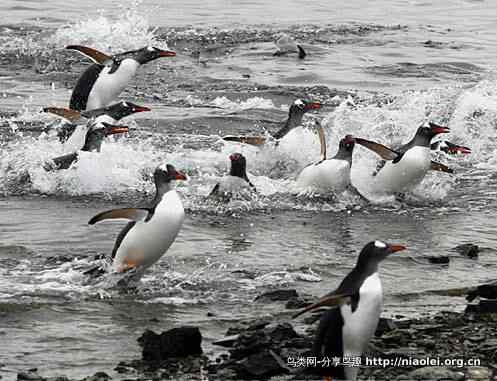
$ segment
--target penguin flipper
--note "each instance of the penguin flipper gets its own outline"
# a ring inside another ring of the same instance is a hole
[[[78,156],[78,155],[77,151],[73,153],[57,157],[51,160],[52,161],[47,161],[44,165],[44,169],[47,171],[58,170],[63,169],[67,169],[71,166],[73,162],[77,160]]]
[[[317,302],[311,305],[306,307],[302,310],[292,316],[293,319],[305,313],[320,307],[327,306],[333,307],[337,307],[346,303],[349,303],[353,294],[345,293],[339,293],[333,292],[322,298]]]
[[[391,161],[397,159],[399,156],[399,152],[389,148],[379,143],[360,138],[355,138],[357,144],[359,144],[365,147],[379,155],[383,159],[387,161]]]
[[[325,161],[327,157],[327,153],[326,140],[325,133],[323,128],[318,121],[318,134],[320,142],[320,160],[319,162]]]
[[[121,209],[116,209],[105,211],[96,215],[89,220],[88,224],[92,225],[100,221],[107,219],[126,219],[134,221],[140,221],[147,220],[152,211],[146,208],[123,208]]]
[[[439,171],[451,174],[455,173],[454,172],[452,169],[441,163],[435,162],[436,161],[431,161],[431,165],[430,169],[432,170]]]
[[[88,47],[79,45],[67,45],[66,49],[78,51],[85,56],[91,59],[94,63],[102,65],[107,65],[112,62],[112,57],[108,55],[93,48]]]
[[[223,140],[233,142],[237,142],[251,145],[256,146],[261,146],[265,144],[267,139],[265,137],[255,136],[237,136],[227,135],[222,138]]]
[[[43,112],[50,113],[61,117],[67,120],[72,123],[75,123],[80,120],[82,114],[78,111],[67,108],[53,107],[47,107],[43,108]]]

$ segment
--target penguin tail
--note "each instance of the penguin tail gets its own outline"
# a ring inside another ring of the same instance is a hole
[[[307,55],[305,51],[302,47],[301,45],[297,45],[299,55],[299,59],[304,59],[306,56]]]

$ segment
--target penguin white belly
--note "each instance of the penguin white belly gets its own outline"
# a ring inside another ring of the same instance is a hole
[[[89,94],[87,103],[86,110],[92,110],[98,108],[107,106],[115,100],[128,84],[134,76],[140,64],[135,60],[127,58],[122,61],[115,73],[109,74],[111,68],[110,66],[103,68],[98,78],[95,82],[92,89]]]
[[[345,190],[348,185],[350,185],[350,164],[347,160],[329,159],[317,164],[310,165],[303,169],[297,179],[297,185],[299,189],[309,189],[309,188],[320,191],[324,191],[341,192]]]
[[[222,178],[219,183],[219,187],[218,192],[223,193],[236,194],[242,192],[247,192],[252,190],[248,182],[240,177],[228,175]]]
[[[376,330],[382,310],[383,300],[383,294],[381,282],[377,272],[367,278],[364,282],[359,291],[359,302],[356,310],[352,313],[351,306],[347,304],[340,307],[341,312],[344,323],[342,330],[343,353],[345,357],[354,357],[361,356],[367,348],[369,342]],[[358,372],[358,367],[345,367],[345,373],[347,380],[355,380]]]
[[[158,261],[171,245],[175,239],[184,221],[184,209],[181,201],[176,191],[172,190],[164,195],[161,201],[156,208],[154,214],[150,220],[146,222],[142,221],[137,222],[128,232],[119,247],[114,260],[114,270],[121,271],[133,265],[146,268]]]
[[[64,152],[68,152],[79,151],[84,145],[86,137],[88,130],[88,125],[77,125],[74,131],[68,139],[64,144]]]
[[[431,165],[430,148],[417,146],[410,149],[406,152],[398,163],[387,162],[375,177],[376,188],[381,191],[391,193],[408,191],[417,185],[423,180]]]

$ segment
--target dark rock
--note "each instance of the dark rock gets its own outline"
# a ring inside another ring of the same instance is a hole
[[[449,264],[450,260],[448,256],[428,256],[430,257],[425,257],[430,263],[435,264]]]
[[[467,297],[465,298],[469,301],[473,300],[477,297],[479,297],[487,299],[497,299],[497,284],[485,284],[477,287],[473,290],[469,291]]]
[[[153,362],[159,362],[172,357],[185,357],[191,355],[198,355],[202,354],[201,342],[202,338],[200,331],[197,327],[180,327],[164,332],[159,335],[150,330],[145,331],[143,335],[138,340],[143,349],[142,352],[142,357],[144,361]]]
[[[285,305],[286,310],[287,309],[299,309],[303,308],[307,306],[311,303],[310,301],[298,296],[297,297],[293,297],[288,300]]]
[[[17,375],[17,380],[20,381],[45,381],[46,379],[40,376],[34,372],[29,371],[27,372],[19,372]]]
[[[396,323],[391,319],[387,318],[380,318],[375,334],[375,336],[382,336],[384,333],[389,332],[396,329],[397,327]]]
[[[122,362],[120,362],[114,369],[115,372],[120,373],[120,374],[133,372],[133,368],[129,367],[126,363]]]
[[[298,337],[298,335],[291,325],[288,323],[281,323],[274,326],[265,328],[264,331],[271,341],[276,343],[280,343],[280,342]]]
[[[260,295],[255,298],[254,301],[264,302],[279,301],[286,301],[291,298],[295,298],[298,297],[298,292],[294,289],[279,289],[281,290],[276,290],[267,292]]]
[[[422,381],[430,380],[431,381],[464,381],[464,374],[459,372],[455,372],[443,367],[424,367],[415,370],[405,375],[398,377],[397,380]]]
[[[493,313],[497,313],[497,300],[480,300],[479,304],[471,304],[467,305],[465,312],[465,313],[486,314]]]
[[[270,350],[266,350],[259,353],[254,354],[244,359],[238,363],[240,366],[238,370],[239,372],[239,376],[251,379],[255,378],[260,379],[268,378],[274,376],[289,373],[289,371],[284,362],[277,354]]]
[[[86,377],[80,381],[107,381],[111,379],[111,377],[107,374],[104,372],[97,372],[92,376]]]
[[[470,243],[466,244],[462,244],[457,246],[452,249],[464,256],[466,256],[470,258],[477,258],[478,256],[479,250],[480,252],[478,245],[474,245]]]
[[[239,337],[239,335],[231,335],[233,336],[229,336],[217,341],[213,342],[213,346],[214,345],[225,347],[232,347],[233,345]]]
[[[259,319],[255,320],[245,321],[240,322],[235,326],[228,329],[226,333],[226,336],[230,336],[238,334],[247,331],[255,330],[264,328],[265,327],[270,324],[270,321],[265,319]]]

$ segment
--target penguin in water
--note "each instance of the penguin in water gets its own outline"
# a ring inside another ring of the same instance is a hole
[[[449,155],[459,155],[459,154],[463,155],[470,154],[472,150],[468,147],[458,145],[445,140],[443,141],[439,141],[432,143],[430,147],[432,151],[437,152],[442,152]]]
[[[375,174],[375,184],[379,190],[385,193],[401,193],[410,190],[420,183],[430,169],[450,173],[454,172],[443,164],[431,160],[431,140],[438,134],[450,132],[449,128],[440,126],[430,122],[429,125],[419,127],[411,141],[395,150],[387,147],[381,144],[357,137],[355,142],[377,153],[384,161],[378,168]]]
[[[292,39],[288,34],[281,33],[275,43],[278,50],[272,56],[280,56],[293,53],[298,53],[299,59],[303,59],[306,57],[306,53],[301,45],[297,44],[294,39]]]
[[[208,197],[211,198],[226,202],[230,201],[233,196],[246,195],[256,191],[255,186],[250,181],[246,172],[246,158],[240,153],[234,153],[229,156],[230,162],[230,170],[229,174],[223,177],[213,188]]]
[[[369,341],[375,332],[381,315],[383,300],[383,293],[381,281],[378,272],[379,263],[393,253],[405,250],[405,246],[385,243],[377,240],[367,243],[360,253],[355,266],[335,290],[325,296],[315,303],[307,307],[295,315],[294,318],[304,313],[323,306],[337,307],[323,313],[315,336],[313,348],[314,354],[319,361],[326,357],[330,359],[337,358],[341,359],[359,357],[366,351]],[[314,370],[329,379],[354,381],[357,379],[358,367],[348,367],[341,364],[331,364],[327,367],[318,367]]]
[[[309,100],[296,99],[290,107],[287,120],[281,124],[284,125],[273,135],[268,137],[256,136],[224,136],[223,140],[227,141],[243,143],[256,146],[261,146],[270,141],[275,141],[276,146],[279,140],[281,139],[293,129],[301,125],[304,114],[312,110],[316,110],[321,108],[321,104],[319,102],[307,101]]]
[[[91,152],[100,152],[101,146],[103,141],[106,137],[111,135],[130,132],[128,126],[114,125],[104,122],[100,122],[98,123],[93,123],[88,129],[86,135],[84,144],[80,151]],[[63,169],[68,169],[74,162],[78,160],[79,152],[74,152],[69,154],[54,158],[50,161],[45,163],[44,168],[47,171]]]
[[[94,63],[82,74],[73,90],[70,101],[70,109],[79,111],[96,109],[107,106],[114,101],[129,83],[134,76],[138,68],[142,65],[162,57],[173,57],[177,54],[173,51],[165,50],[149,46],[137,50],[129,51],[113,55],[109,55],[92,48],[78,45],[70,45],[65,48],[77,51],[91,59]]]
[[[55,107],[47,107],[43,109],[43,112],[50,113],[61,117],[69,121],[70,123],[61,126],[57,133],[58,138],[62,143],[66,141],[71,137],[78,127],[78,125],[88,123],[89,120],[93,120],[97,123],[102,122],[113,124],[125,117],[136,113],[150,111],[152,110],[147,107],[138,105],[127,101],[121,101],[111,105],[87,111],[79,111],[65,108]]]
[[[185,174],[175,169],[173,165],[167,164],[165,168],[160,167],[156,168],[153,175],[156,191],[155,197],[149,206],[142,208],[127,208],[110,210],[98,214],[89,220],[88,224],[93,225],[98,222],[109,219],[126,219],[131,220],[121,231],[117,237],[111,256],[113,261],[112,265],[114,272],[124,272],[132,269],[143,270],[151,266],[163,256],[175,240],[182,226],[185,214],[182,202],[178,194],[171,186],[172,181],[180,181],[188,179]]]
[[[318,131],[321,147],[320,161],[309,165],[303,169],[297,178],[297,187],[300,189],[310,189],[318,191],[331,192],[338,193],[342,192],[351,186],[350,174],[352,163],[352,156],[355,144],[355,139],[352,135],[347,135],[339,142],[339,149],[337,153],[334,157],[328,159],[326,155],[326,141],[323,127],[319,125]]]

